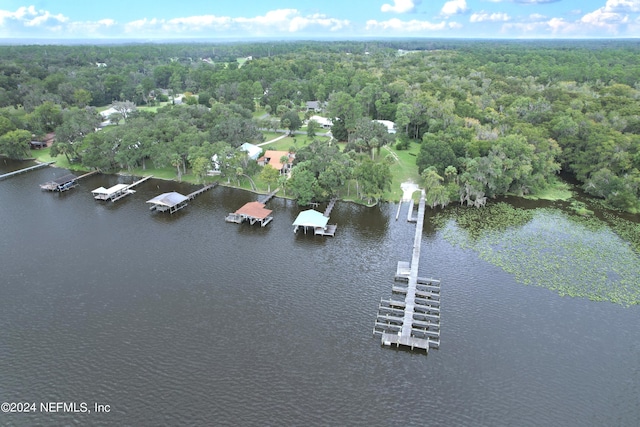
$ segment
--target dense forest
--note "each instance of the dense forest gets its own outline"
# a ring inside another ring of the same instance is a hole
[[[214,153],[224,160],[221,173],[228,178],[260,172],[237,148],[241,143],[262,141],[261,130],[274,126],[268,118],[277,118],[279,127],[295,132],[310,115],[305,109],[306,101],[318,101],[326,107],[319,114],[333,120],[332,135],[340,144],[315,141],[298,149],[291,177],[277,181],[303,204],[354,191],[366,202],[381,200],[391,181],[388,156],[380,155],[383,146],[390,154],[420,143],[416,163],[431,206],[444,206],[453,201],[478,206],[499,195],[536,193],[553,184],[560,170],[576,178],[587,193],[604,200],[611,207],[635,213],[640,210],[640,46],[635,41],[515,41],[397,40],[384,41],[197,44],[143,44],[103,46],[0,46],[0,153],[16,158],[28,157],[29,141],[54,131],[57,139],[50,151],[86,166],[108,170],[147,166],[174,166],[178,176],[188,170],[205,177]],[[97,132],[103,119],[97,108],[112,106],[118,111],[109,118],[114,125]],[[390,134],[374,119],[394,121],[398,133]],[[185,94],[182,105],[171,102],[176,94]],[[314,122],[307,130],[313,139]]]

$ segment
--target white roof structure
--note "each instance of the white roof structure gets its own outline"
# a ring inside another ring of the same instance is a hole
[[[92,194],[96,195],[100,194],[101,195],[110,196],[114,194],[127,188],[129,186],[125,184],[116,184],[108,189],[101,187],[91,191]]]
[[[373,120],[375,121],[382,124],[386,126],[387,128],[388,133],[394,134],[396,133],[395,124],[393,121],[385,120]]]
[[[147,201],[146,203],[150,203],[156,205],[160,205],[168,207],[172,207],[177,205],[188,200],[186,196],[176,192],[171,192],[167,193],[164,193],[152,199]]]
[[[315,121],[321,126],[324,128],[328,128],[332,126],[332,124],[333,124],[331,120],[322,116],[314,115],[309,118],[309,121]]]
[[[296,219],[293,224],[294,226],[315,227],[326,228],[329,218],[326,217],[321,213],[312,209],[301,212]]]
[[[258,146],[253,144],[248,143],[244,143],[238,148],[240,149],[246,152],[247,152],[249,158],[254,159],[252,160],[257,160],[261,153],[262,153],[262,149]]]

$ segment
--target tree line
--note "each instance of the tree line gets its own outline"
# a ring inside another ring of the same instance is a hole
[[[258,140],[261,123],[250,115],[258,107],[275,114],[287,128],[292,126],[291,111],[303,115],[305,101],[315,100],[328,103],[321,114],[333,120],[332,135],[343,144],[334,164],[312,165],[304,152],[297,157],[298,176],[313,176],[314,191],[299,191],[319,198],[335,187],[349,193],[357,181],[357,193],[363,188],[346,158],[357,159],[360,172],[374,182],[374,166],[388,162],[379,152],[384,145],[402,149],[420,143],[416,164],[433,207],[454,201],[480,206],[489,198],[505,194],[532,194],[552,184],[559,170],[572,174],[589,194],[605,199],[610,206],[632,212],[640,211],[640,110],[638,106],[640,65],[639,47],[631,41],[526,41],[396,40],[363,42],[312,42],[99,46],[1,46],[0,55],[0,152],[16,157],[24,156],[27,135],[55,131],[58,136],[55,151],[97,168],[101,161],[128,167],[150,161],[156,164],[172,164],[180,174],[190,167],[188,148],[226,144],[232,148],[239,143]],[[93,108],[127,100],[139,106],[152,105],[183,92],[196,94],[188,99],[189,106],[160,108],[156,113],[135,113],[122,124],[101,133],[92,132],[98,119]],[[373,124],[372,119],[395,121],[397,133],[391,136]],[[365,198],[377,200],[380,192],[372,189]],[[345,175],[335,170],[340,165],[350,172]],[[234,58],[251,56],[251,60],[241,63]]]

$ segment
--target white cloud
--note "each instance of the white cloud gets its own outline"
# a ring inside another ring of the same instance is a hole
[[[437,23],[432,23],[428,21],[415,20],[405,21],[395,18],[385,21],[370,20],[366,22],[366,31],[388,31],[402,33],[412,33],[428,31],[438,31],[446,29],[449,25],[444,21]]]
[[[0,26],[13,25],[31,27],[55,26],[56,27],[69,21],[67,20],[69,19],[61,14],[54,15],[47,11],[41,10],[36,10],[34,6],[30,6],[28,7],[20,7],[14,12],[4,10],[0,10]]]
[[[403,13],[414,12],[417,2],[413,0],[393,0],[393,5],[384,3],[381,8],[381,12],[386,12]]]
[[[446,2],[443,6],[441,10],[441,14],[446,16],[450,16],[460,14],[464,14],[469,10],[467,6],[466,0],[451,0]]]
[[[640,12],[640,0],[607,0],[607,1],[603,9],[607,12],[623,12],[621,13],[630,12]]]
[[[489,13],[482,11],[484,12],[474,13],[470,16],[470,22],[474,23],[485,22],[503,22],[510,21],[511,17],[505,13]]]
[[[302,15],[297,9],[280,9],[267,12],[264,16],[234,18],[222,16],[208,15],[177,18],[168,20],[146,19],[131,22],[125,25],[125,31],[129,33],[152,32],[192,33],[205,32],[238,32],[249,33],[254,35],[284,33],[294,33],[314,29],[335,32],[350,27],[350,21],[330,18],[322,14]]]
[[[607,12],[606,7],[598,9],[593,12],[585,14],[581,19],[580,22],[591,26],[600,28],[613,33],[617,33],[619,24],[624,24],[628,22],[628,16],[617,13]]]

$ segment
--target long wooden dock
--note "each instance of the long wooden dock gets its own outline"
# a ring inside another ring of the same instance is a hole
[[[262,204],[266,205],[266,203],[270,201],[277,193],[277,192],[281,189],[277,188],[276,189],[265,195],[259,197],[257,201]]]
[[[51,162],[42,163],[29,167],[22,169],[16,171],[10,172],[0,175],[0,180],[15,176],[16,175],[43,168],[52,164],[56,162],[54,161],[49,161]]]
[[[329,218],[330,216],[330,214],[335,205],[337,201],[337,197],[333,197],[329,202],[323,214],[325,217]]]
[[[404,282],[407,284],[392,286],[393,298],[386,300],[382,299],[379,305],[379,310],[373,330],[373,335],[381,335],[381,345],[392,345],[423,349],[428,352],[429,348],[439,348],[440,328],[440,281],[434,279],[419,277],[418,274],[425,208],[425,195],[423,191],[420,199],[417,218],[412,217],[412,206],[409,212],[408,221],[416,220],[416,229],[411,262],[398,262],[395,280]]]
[[[192,200],[196,197],[211,189],[216,187],[219,184],[216,182],[211,184],[210,184],[203,187],[191,193],[186,196],[188,200]]]

